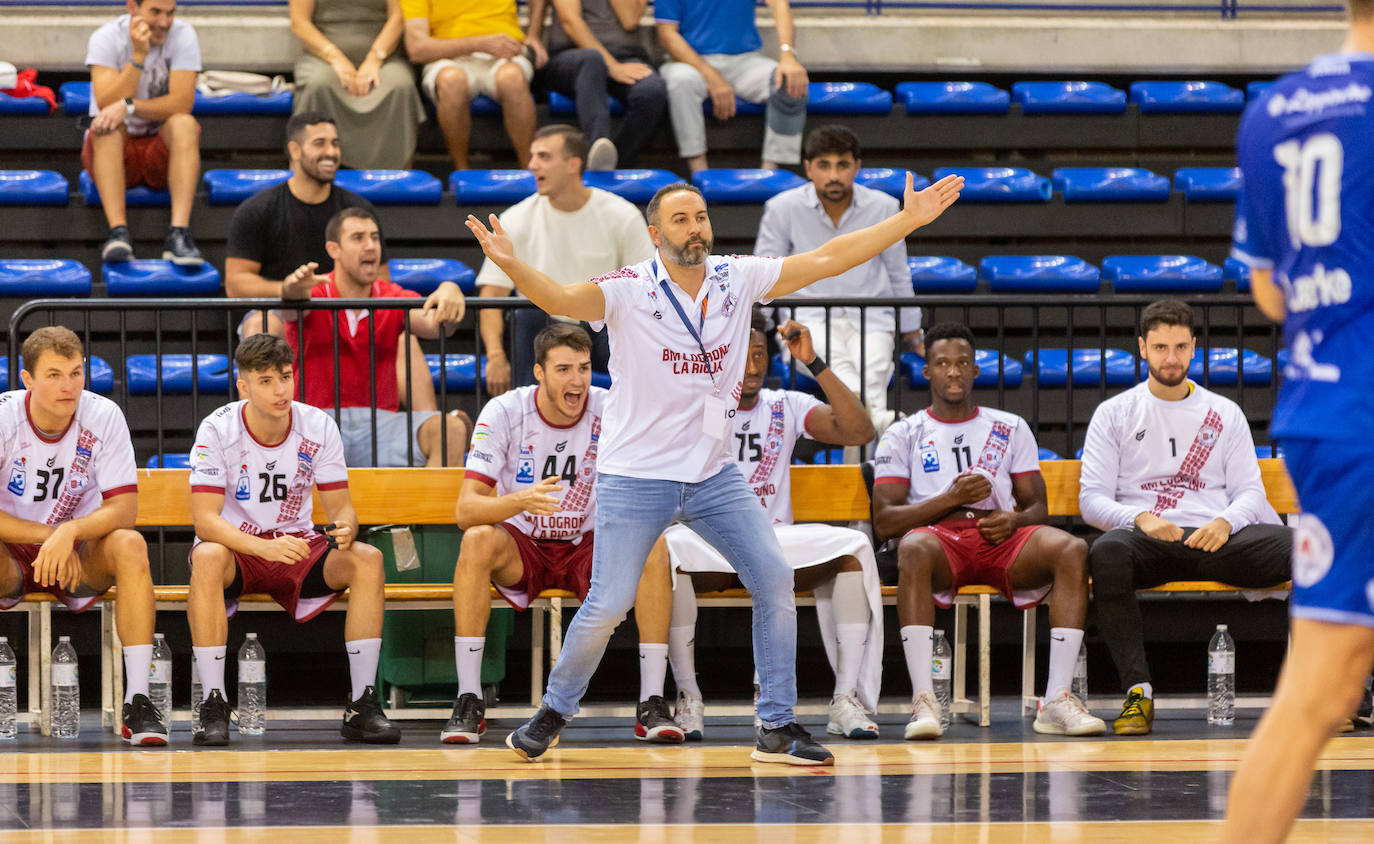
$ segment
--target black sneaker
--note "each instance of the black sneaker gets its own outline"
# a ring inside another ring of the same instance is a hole
[[[343,738],[354,741],[376,744],[398,744],[402,735],[398,727],[385,716],[374,686],[368,685],[358,699],[352,702],[345,711],[341,731]]]
[[[232,709],[217,688],[203,703],[200,712],[201,728],[193,735],[193,743],[198,746],[226,746],[229,742],[229,728]]]
[[[685,732],[672,717],[665,699],[661,696],[655,695],[637,704],[634,732],[636,738],[646,742],[677,744],[685,741]]]
[[[163,715],[152,703],[148,697],[142,694],[135,694],[130,702],[123,705],[122,714],[123,727],[122,736],[129,744],[137,746],[165,746],[168,742],[168,731],[163,719]]]
[[[169,260],[179,266],[200,267],[203,263],[203,258],[196,246],[187,228],[181,227],[174,227],[169,230],[164,243],[163,260]]]
[[[802,726],[794,722],[775,729],[763,727],[757,731],[757,747],[750,753],[754,761],[809,766],[829,766],[834,764],[834,757],[826,748],[816,742]]]
[[[441,733],[441,741],[446,744],[475,744],[486,731],[485,706],[483,699],[472,693],[466,693],[459,696],[455,701],[452,714]]]
[[[1359,726],[1367,728],[1374,725],[1374,693],[1372,693],[1370,688],[1366,688],[1363,692],[1361,703],[1353,720]]]
[[[130,261],[133,256],[133,246],[130,233],[127,226],[121,225],[112,227],[107,240],[102,247],[101,260],[105,263],[120,263]]]
[[[557,746],[560,732],[567,723],[566,719],[546,705],[542,705],[532,718],[507,736],[506,743],[518,756],[527,761],[534,762],[550,748]]]

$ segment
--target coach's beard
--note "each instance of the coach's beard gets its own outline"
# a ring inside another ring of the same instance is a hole
[[[680,246],[664,238],[660,248],[665,252],[666,259],[677,265],[687,267],[695,267],[703,264],[710,252],[714,243],[700,238],[691,238]],[[694,245],[700,247],[699,251],[693,249]]]

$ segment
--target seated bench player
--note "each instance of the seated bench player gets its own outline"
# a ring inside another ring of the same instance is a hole
[[[11,609],[29,592],[49,592],[77,613],[95,604],[111,585],[119,585],[115,621],[123,643],[126,682],[122,737],[132,745],[146,746],[167,744],[166,714],[158,711],[147,696],[156,615],[146,544],[134,527],[137,513],[137,478],[133,447],[125,418],[114,401],[84,390],[83,347],[77,335],[65,327],[53,326],[36,329],[23,343],[21,379],[26,389],[0,393],[0,458],[5,468],[6,486],[0,497],[0,609]]]
[[[763,314],[755,310],[738,409],[731,422],[736,464],[771,519],[785,558],[794,570],[794,586],[797,591],[813,590],[826,653],[836,677],[827,732],[855,739],[877,738],[878,728],[866,713],[875,710],[881,681],[882,635],[881,589],[870,537],[856,530],[821,524],[793,524],[790,488],[790,465],[797,438],[804,437],[832,445],[860,445],[871,441],[875,435],[870,416],[858,398],[815,353],[809,329],[790,319],[778,329],[793,356],[813,372],[829,403],[799,391],[762,389],[770,366]],[[675,574],[671,627],[669,631],[669,657],[678,691],[675,718],[689,739],[700,740],[704,734],[702,696],[696,680],[693,648],[697,616],[695,593],[739,587],[740,581],[724,557],[686,525],[673,525],[656,545],[650,560],[662,565],[666,555]]]
[[[310,620],[348,589],[350,593],[344,632],[353,689],[340,732],[345,739],[390,745],[399,742],[401,732],[384,716],[374,684],[380,651],[385,581],[381,552],[356,540],[358,524],[351,500],[341,438],[333,419],[324,411],[291,399],[295,391],[292,348],[281,337],[258,333],[241,342],[235,353],[238,390],[245,398],[219,408],[201,423],[191,455],[191,507],[196,539],[190,554],[191,571],[188,611],[195,660],[202,682],[201,728],[193,737],[194,744],[218,746],[228,744],[230,712],[223,679],[228,623],[243,593],[267,592],[299,622]],[[330,523],[321,532],[313,526],[311,487],[317,488]]]
[[[464,532],[454,575],[455,655],[459,686],[453,712],[440,737],[444,743],[476,743],[486,729],[479,677],[490,605],[491,583],[519,611],[546,589],[566,589],[585,599],[591,584],[597,448],[608,390],[591,386],[591,336],[579,325],[554,321],[534,337],[535,385],[516,388],[490,400],[478,418],[456,509],[456,522]],[[647,566],[640,579],[635,612],[640,634],[640,695],[634,732],[637,739],[659,743],[680,743],[685,739],[663,698],[671,595],[667,566]]]
[[[931,676],[932,631],[936,603],[949,608],[960,586],[992,585],[1019,609],[1032,608],[1050,593],[1051,648],[1047,685],[1033,727],[1039,733],[1078,736],[1104,734],[1105,722],[1091,715],[1071,690],[1073,670],[1082,641],[1088,593],[1086,542],[1045,524],[1048,496],[1039,467],[1037,445],[1025,420],[1012,414],[974,404],[972,389],[978,373],[972,332],[966,326],[948,323],[935,325],[925,335],[927,355],[924,373],[930,383],[932,406],[894,424],[884,433],[875,456],[874,531],[881,538],[899,537],[898,611],[903,647],[913,687],[913,712],[905,731],[905,739],[933,739],[943,734]]]

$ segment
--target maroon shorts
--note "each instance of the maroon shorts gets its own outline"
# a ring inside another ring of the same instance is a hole
[[[144,185],[155,190],[166,190],[170,154],[160,132],[145,136],[131,136],[126,138],[123,153],[123,160],[126,188]],[[82,165],[94,179],[92,140],[91,135],[88,131],[84,138],[81,153]]]
[[[235,579],[224,591],[226,613],[230,618],[236,613],[241,595],[245,593],[267,593],[299,622],[309,620],[329,606],[342,592],[330,589],[323,579],[323,560],[329,549],[328,537],[318,532],[309,531],[290,534],[306,540],[310,547],[309,557],[297,563],[289,564],[269,561],[259,557],[234,552],[237,569]],[[262,533],[263,538],[274,538],[285,534],[281,532]]]
[[[996,545],[990,544],[980,533],[975,519],[957,519],[914,529],[911,533],[922,532],[935,536],[940,542],[952,574],[952,586],[949,591],[937,593],[934,597],[937,604],[945,608],[952,605],[954,596],[963,586],[982,585],[995,588],[1015,606],[1024,609],[1035,606],[1049,590],[1049,586],[1029,591],[1015,591],[1012,586],[1010,571],[1018,555],[1033,533],[1044,525],[1021,526],[1005,541]]]
[[[532,600],[546,589],[563,589],[575,593],[580,600],[584,601],[589,590],[593,557],[593,533],[588,531],[580,540],[544,540],[531,538],[508,523],[502,521],[501,525],[516,543],[523,567],[523,576],[517,584],[507,587],[496,585],[497,590],[517,610],[526,610]]]
[[[18,604],[27,593],[45,592],[54,596],[71,610],[77,612],[83,611],[99,600],[103,593],[97,593],[83,583],[78,585],[75,591],[70,592],[56,584],[47,587],[41,586],[36,582],[33,564],[42,546],[37,544],[18,544],[4,543],[6,549],[17,564],[22,574],[23,582],[19,592],[0,598],[0,610],[7,610]],[[76,547],[79,551],[82,545],[78,543]]]

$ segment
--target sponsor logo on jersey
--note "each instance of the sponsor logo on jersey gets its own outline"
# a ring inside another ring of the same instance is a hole
[[[474,448],[470,453],[472,458],[484,461],[485,462],[494,462],[494,456],[491,454]]]
[[[47,458],[46,465],[49,469],[53,467],[56,459],[56,455]]]
[[[89,481],[88,475],[82,474],[73,474],[68,481],[68,487],[69,491],[75,494],[82,494]]]
[[[522,444],[519,448],[519,455],[523,457],[533,455],[535,449],[533,444]]]
[[[240,473],[236,484],[235,499],[241,501],[248,501],[251,496],[251,486],[248,472],[248,468],[246,464],[242,464]]]
[[[929,473],[940,471],[939,456],[933,439],[927,441],[921,445],[919,450],[922,468],[924,472]]]
[[[474,431],[472,437],[473,442],[477,442],[488,437],[491,432],[490,426],[485,423],[479,422],[474,427]]]
[[[741,430],[744,431],[749,431],[750,425],[751,420],[746,420],[742,423]]]
[[[208,445],[201,444],[197,444],[193,447],[192,458],[196,462],[206,460],[210,455],[211,451]]]
[[[961,445],[963,440],[964,435],[962,433],[954,437],[953,441],[955,445]]]
[[[1142,441],[1146,433],[1146,429],[1142,429],[1135,434],[1134,437],[1136,441]]]
[[[555,451],[560,453],[564,451],[567,445],[567,441],[563,441],[556,444]]]
[[[1287,115],[1300,114],[1313,115],[1333,108],[1368,103],[1374,93],[1369,87],[1354,81],[1342,87],[1310,92],[1307,88],[1299,88],[1286,96],[1277,92],[1272,94],[1267,104],[1267,111],[1270,117],[1277,118]]]
[[[27,462],[25,457],[19,457],[13,461],[12,467],[7,487],[8,491],[16,496],[23,496],[26,488]]]
[[[517,463],[517,469],[515,479],[516,483],[535,483],[535,472],[534,459],[521,457]]]
[[[267,463],[265,467],[266,471],[271,471],[275,469],[276,465],[276,460]]]

